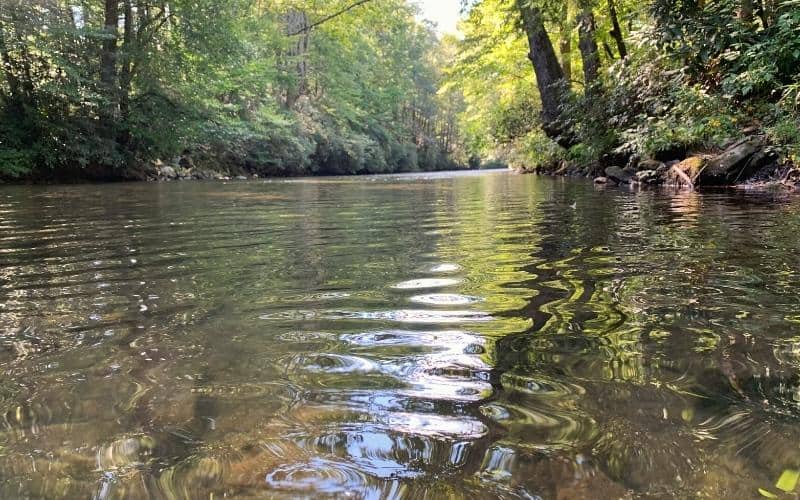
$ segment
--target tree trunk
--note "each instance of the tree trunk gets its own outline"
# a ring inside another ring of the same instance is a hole
[[[101,81],[107,93],[110,100],[105,114],[107,118],[115,118],[118,114],[117,64],[119,8],[118,0],[105,0],[104,19],[104,34],[107,38],[103,42],[101,57]]]
[[[307,94],[308,55],[310,40],[310,25],[308,17],[305,12],[298,10],[291,10],[285,17],[286,31],[289,36],[296,36],[297,39],[289,51],[288,55],[289,59],[295,61],[295,72],[296,82],[287,89],[286,98],[286,106],[291,109],[300,97]]]
[[[748,22],[752,22],[754,13],[754,0],[741,0],[739,16],[742,21]]]
[[[768,10],[767,0],[756,0],[756,13],[761,21],[764,28],[768,28],[771,24],[769,17]]]
[[[624,60],[627,56],[627,50],[618,17],[614,0],[608,0],[609,16],[612,23],[612,29],[609,34],[614,38],[617,46],[620,58]]]
[[[136,22],[133,11],[132,0],[124,0],[123,8],[124,24],[122,54],[122,61],[119,80],[120,117],[124,123],[129,117],[130,113],[130,100],[132,88],[133,75],[133,62],[135,53],[137,48],[134,41],[134,26]],[[121,145],[126,146],[130,143],[131,137],[129,128],[126,126],[120,131],[119,141]]]
[[[523,25],[529,44],[529,58],[533,65],[542,105],[542,116],[543,129],[548,136],[555,138],[561,135],[561,130],[557,123],[567,83],[544,24],[541,11],[524,0],[517,0],[517,5],[522,17]]]
[[[594,16],[590,7],[585,5],[578,19],[579,39],[579,47],[583,64],[584,80],[587,91],[596,83],[599,75],[600,62],[598,46],[595,37],[596,29]]]
[[[572,78],[572,51],[571,34],[572,30],[570,25],[569,0],[564,0],[561,14],[561,27],[559,45],[559,53],[561,60],[561,65],[564,78],[569,83]]]

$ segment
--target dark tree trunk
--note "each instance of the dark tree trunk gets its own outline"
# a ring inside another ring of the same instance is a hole
[[[123,9],[124,21],[122,62],[119,79],[120,95],[119,93],[120,105],[120,115],[123,122],[127,120],[130,114],[130,100],[132,88],[133,74],[133,60],[136,49],[134,41],[134,28],[135,20],[133,11],[132,0],[124,0]],[[130,135],[128,127],[124,127],[120,134],[119,141],[124,147],[130,143]]]
[[[308,90],[308,56],[310,40],[310,25],[308,17],[305,12],[298,10],[292,10],[285,17],[286,29],[289,36],[297,37],[288,53],[289,59],[295,61],[295,72],[296,82],[287,89],[286,102],[286,107],[291,108],[296,103],[300,96],[306,95]]]
[[[118,114],[117,62],[118,40],[119,4],[118,0],[105,0],[104,19],[104,34],[107,38],[103,42],[101,57],[101,81],[110,100],[107,108],[104,114],[106,119],[114,119]]]
[[[561,137],[563,131],[558,122],[561,106],[567,86],[563,71],[545,27],[541,11],[524,0],[517,0],[517,5],[521,15],[524,29],[528,39],[530,51],[529,58],[532,62],[542,105],[542,115],[543,129],[548,136],[555,139]]]
[[[579,39],[579,47],[583,64],[584,79],[587,90],[595,84],[599,76],[600,62],[598,46],[595,37],[596,31],[594,15],[589,7],[584,7],[578,19]]]
[[[608,0],[609,15],[612,25],[612,29],[610,34],[615,40],[618,50],[620,58],[623,59],[627,57],[627,50],[619,21],[614,0]]]
[[[101,80],[107,88],[112,89],[116,87],[116,70],[119,9],[118,0],[105,0],[104,21],[104,34],[106,37],[103,42],[101,57]]]
[[[768,28],[771,24],[768,13],[767,8],[767,4],[766,0],[762,1],[760,0],[756,0],[756,13],[761,21],[764,28]]]

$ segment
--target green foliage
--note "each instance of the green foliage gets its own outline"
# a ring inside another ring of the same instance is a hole
[[[614,23],[606,2],[587,3],[596,21],[596,42],[602,47],[603,71],[600,81],[588,86],[580,80],[582,62],[575,23],[577,4],[532,0],[544,14],[548,32],[562,67],[571,71],[571,85],[561,103],[561,128],[567,131],[569,150],[560,150],[541,133],[536,134],[541,109],[533,69],[526,56],[529,49],[524,34],[519,29],[513,2],[506,0],[485,0],[472,3],[459,56],[448,72],[451,84],[464,89],[468,107],[460,119],[470,154],[504,158],[520,166],[552,165],[563,160],[589,166],[601,161],[621,161],[618,151],[674,159],[691,150],[714,150],[741,136],[746,128],[768,125],[768,136],[792,157],[798,142],[793,130],[800,104],[800,1],[755,2],[759,7],[748,15],[741,0],[700,1],[696,0],[658,0],[642,3],[619,0],[614,2],[628,56],[616,61],[617,40],[610,35]]]
[[[414,7],[406,0],[371,2],[323,23],[306,34],[290,34],[290,15],[302,14],[310,23],[350,5],[349,0],[327,2],[276,0],[173,0],[169,2],[118,0],[120,26],[115,34],[104,30],[107,2],[98,0],[80,2],[7,0],[0,4],[0,124],[4,139],[0,143],[0,176],[127,177],[155,159],[169,161],[185,152],[205,168],[270,175],[298,175],[310,173],[360,173],[452,167],[459,150],[454,116],[460,111],[457,93],[452,93],[446,102],[436,95],[441,77],[435,65],[441,46],[431,29],[416,20]]]
[[[792,113],[784,113],[778,112],[776,120],[770,126],[766,127],[766,132],[768,137],[772,143],[783,149],[784,156],[796,164],[800,164],[800,116]]]

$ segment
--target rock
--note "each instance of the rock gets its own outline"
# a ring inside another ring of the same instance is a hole
[[[173,167],[169,166],[162,166],[160,169],[159,174],[162,178],[171,179],[175,179],[179,176],[176,171]]]
[[[606,154],[602,155],[600,160],[603,165],[613,166],[616,164],[628,164],[631,158],[636,152],[636,148],[635,144],[629,142],[623,144]]]
[[[257,174],[252,174],[252,179],[258,179],[259,177],[259,175]]]
[[[618,183],[622,183],[627,184],[635,177],[630,173],[617,166],[610,166],[605,169],[605,173],[607,178],[612,180]]]
[[[185,169],[190,169],[194,168],[193,160],[189,157],[184,155],[179,158],[178,163],[179,166]]]
[[[596,184],[607,184],[608,180],[606,177],[600,176],[601,177],[596,177],[593,182]]]
[[[248,180],[249,179],[245,176],[240,176],[242,175],[235,177],[235,180],[244,181]]]
[[[762,148],[761,141],[755,138],[748,138],[736,143],[721,154],[709,160],[706,166],[700,173],[697,184],[709,186],[729,185],[740,181],[744,181],[760,167],[759,162],[750,161]]]
[[[662,183],[664,179],[656,170],[642,170],[636,173],[637,180],[642,184],[653,185]]]
[[[646,159],[639,162],[638,166],[638,170],[642,171],[646,171],[651,170],[656,171],[663,166],[666,167],[664,163],[660,161],[652,159]]]
[[[633,154],[629,159],[626,168],[630,168],[635,170],[640,169],[641,157],[637,154]]]

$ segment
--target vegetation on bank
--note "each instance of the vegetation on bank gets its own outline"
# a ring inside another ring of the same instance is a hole
[[[521,169],[600,175],[610,166],[628,167],[632,175],[642,160],[679,161],[694,153],[716,153],[748,136],[756,136],[772,158],[771,169],[779,175],[789,163],[800,161],[800,3],[796,0],[654,0],[643,2],[624,0],[484,0],[474,3],[463,28],[466,37],[459,44],[460,56],[448,69],[450,84],[463,90],[469,111],[461,115],[460,125],[469,154],[500,158]]]
[[[0,178],[85,178],[102,179],[236,175],[354,174],[511,165],[526,170],[601,175],[610,167],[625,169],[630,179],[649,160],[674,164],[693,154],[704,161],[749,137],[758,138],[751,154],[775,177],[800,161],[800,0],[463,0],[463,37],[437,37],[432,27],[418,20],[411,0],[5,0],[0,9]],[[663,167],[654,168],[648,179],[664,181]]]
[[[234,175],[346,174],[448,169],[466,162],[459,154],[455,117],[462,106],[459,92],[438,93],[444,61],[452,55],[442,51],[432,27],[417,21],[415,7],[405,0],[354,1],[347,0],[3,0],[0,11],[0,178],[106,179],[144,178],[156,174],[157,164],[205,175],[205,168]]]

